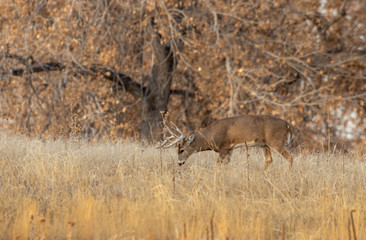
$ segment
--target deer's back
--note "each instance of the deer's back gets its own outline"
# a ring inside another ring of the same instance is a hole
[[[249,115],[245,116],[232,117],[219,120],[214,122],[202,131],[207,139],[209,141],[218,147],[226,145],[234,145],[241,144],[245,142],[262,142],[269,145],[274,144],[282,144],[283,140],[286,139],[290,127],[287,122],[281,119],[265,115]]]

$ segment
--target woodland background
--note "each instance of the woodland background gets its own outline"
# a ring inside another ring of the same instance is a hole
[[[197,129],[205,126],[214,119],[243,114],[269,114],[285,119],[301,130],[305,144],[310,147],[342,143],[349,147],[365,146],[366,74],[366,3],[362,0],[303,0],[299,1],[211,0],[150,0],[52,0],[2,0],[0,6],[0,126],[3,131],[45,138],[77,136],[92,140],[104,138],[142,138],[154,141],[160,139],[161,130],[159,124],[163,113],[185,131]]]

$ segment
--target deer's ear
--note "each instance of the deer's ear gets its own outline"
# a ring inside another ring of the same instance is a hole
[[[194,133],[193,133],[189,135],[188,140],[188,144],[192,144],[190,143],[194,140],[195,136]]]

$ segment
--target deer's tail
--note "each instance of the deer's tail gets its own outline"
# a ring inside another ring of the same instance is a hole
[[[293,127],[290,125],[292,124],[286,123],[288,131],[287,135],[287,139],[286,143],[287,142],[286,146],[289,147],[290,144],[292,139],[293,139]]]

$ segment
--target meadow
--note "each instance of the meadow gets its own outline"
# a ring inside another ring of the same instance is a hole
[[[152,146],[130,141],[90,143],[82,140],[38,140],[21,137],[0,135],[0,239],[366,239],[366,161],[351,154],[310,153],[296,155],[293,170],[289,172],[287,162],[274,153],[274,163],[263,173],[259,171],[264,161],[260,151],[251,148],[248,162],[245,149],[235,149],[230,165],[222,167],[216,167],[217,152],[206,152],[194,154],[181,168],[177,166],[175,149],[159,150]]]

